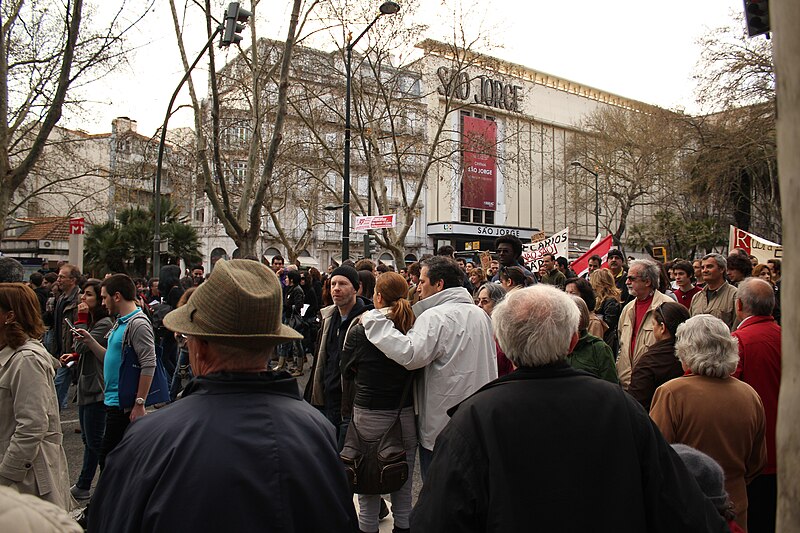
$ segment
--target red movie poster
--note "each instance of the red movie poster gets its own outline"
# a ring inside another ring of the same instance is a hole
[[[464,116],[463,121],[462,141],[463,145],[463,160],[464,170],[462,184],[462,207],[486,210],[496,210],[496,152],[497,124],[493,121]]]

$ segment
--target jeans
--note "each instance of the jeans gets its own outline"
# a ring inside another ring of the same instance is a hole
[[[98,402],[78,406],[78,411],[81,430],[81,435],[84,445],[83,465],[76,485],[79,489],[90,490],[97,468],[102,448],[102,444],[105,428],[106,413],[103,402]]]
[[[409,476],[402,488],[390,494],[392,505],[392,512],[394,524],[397,528],[408,528],[412,505],[412,494],[413,474],[417,445],[416,423],[413,408],[409,407],[403,409],[400,416],[406,458],[409,468]],[[397,415],[397,410],[370,410],[354,407],[353,421],[362,437],[367,440],[379,439],[392,425]],[[364,495],[358,494],[359,508],[359,525],[361,530],[367,532],[379,531],[379,514],[381,506],[381,495]]]
[[[190,365],[188,348],[179,350],[178,363],[172,375],[170,387],[170,397],[171,401],[175,401],[178,395],[183,390],[183,379],[192,379],[193,376]]]
[[[68,398],[69,388],[72,380],[71,375],[71,369],[64,366],[57,369],[55,377],[55,386],[59,407],[62,410],[66,408],[68,403]]]
[[[337,442],[338,450],[340,453],[344,446],[344,441],[348,427],[350,422],[350,418],[343,419],[340,410],[336,408],[330,409],[324,406],[318,408],[323,415],[333,424],[335,431],[335,437]]]
[[[162,350],[161,359],[167,376],[173,376],[174,373],[177,366],[177,363],[179,348],[176,340],[172,334],[168,332],[168,334],[162,340],[161,346]]]
[[[421,477],[424,484],[426,475],[432,461],[434,452],[432,450],[428,450],[421,445],[418,447],[420,459],[420,467]]]
[[[130,424],[130,412],[124,412],[121,408],[105,405],[106,414],[104,435],[102,440],[101,451],[99,458],[99,463],[101,470],[105,467],[106,456],[119,444],[123,437],[125,431]]]

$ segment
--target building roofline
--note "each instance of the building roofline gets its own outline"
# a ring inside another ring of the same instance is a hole
[[[645,111],[649,109],[656,109],[658,106],[619,95],[561,77],[492,56],[472,51],[466,51],[467,59],[473,62],[476,66],[480,66],[542,86],[562,91],[623,108]],[[453,57],[454,50],[464,51],[443,42],[433,39],[425,39],[417,44],[416,47],[429,53],[437,54],[449,59]]]

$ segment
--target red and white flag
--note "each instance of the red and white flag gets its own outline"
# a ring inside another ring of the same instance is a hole
[[[588,261],[591,256],[598,255],[602,258],[601,267],[607,267],[607,255],[613,243],[613,237],[610,233],[608,236],[597,241],[589,249],[589,250],[571,263],[571,267],[576,274],[581,277],[588,272]]]

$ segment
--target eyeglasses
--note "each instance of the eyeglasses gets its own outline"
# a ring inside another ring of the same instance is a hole
[[[630,274],[627,278],[627,281],[629,281],[633,282],[638,280],[639,281],[645,281],[644,277],[640,276],[630,276]]]

